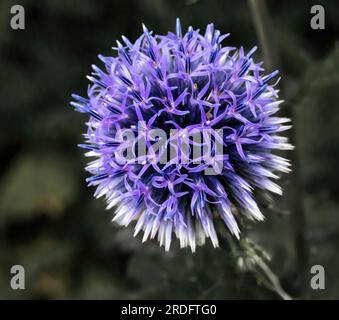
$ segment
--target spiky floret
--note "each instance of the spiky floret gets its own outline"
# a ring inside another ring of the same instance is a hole
[[[190,27],[184,35],[178,19],[176,34],[154,35],[143,25],[143,34],[133,43],[123,36],[122,44],[117,40],[116,57],[99,57],[106,67],[104,71],[93,65],[93,74],[87,78],[93,83],[88,90],[88,99],[73,94],[75,102],[71,103],[77,111],[89,114],[87,142],[79,146],[89,150],[87,155],[96,157],[85,169],[93,175],[87,179],[89,185],[97,185],[95,197],[105,196],[108,204],[107,208],[116,207],[113,220],[125,226],[136,220],[135,235],[144,230],[143,241],[156,237],[168,251],[174,231],[182,247],[190,246],[193,252],[198,244],[203,244],[207,236],[215,247],[219,246],[215,225],[216,219],[222,219],[233,236],[239,237],[240,232],[237,221],[239,214],[250,219],[262,220],[263,216],[253,196],[254,189],[281,194],[281,188],[270,179],[278,179],[277,172],[289,172],[289,161],[272,153],[272,149],[292,149],[285,137],[278,135],[289,127],[286,123],[289,119],[273,116],[279,109],[278,91],[271,82],[278,72],[264,75],[261,63],[254,63],[252,57],[256,48],[245,54],[242,48],[238,49],[220,44],[229,34],[223,35],[210,24],[204,34]],[[168,134],[165,146],[172,146],[173,138],[169,133],[174,129],[185,129],[188,133],[194,129],[223,129],[222,137],[216,137],[223,147],[221,172],[215,175],[206,175],[205,170],[212,165],[215,148],[212,142],[211,157],[200,157],[200,164],[196,164],[190,151],[186,154],[190,161],[181,162],[183,154],[179,153],[165,165],[153,160],[160,158],[160,154],[155,152],[141,161],[136,157],[121,165],[116,152],[126,141],[117,139],[116,135],[119,130],[128,129],[136,132],[139,123],[143,123],[143,138],[150,149],[154,140],[146,134],[151,129],[160,128]]]

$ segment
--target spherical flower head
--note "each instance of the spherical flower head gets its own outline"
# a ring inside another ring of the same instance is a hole
[[[239,219],[264,220],[254,196],[258,192],[281,194],[281,188],[271,180],[278,178],[277,172],[289,172],[289,161],[271,152],[293,148],[280,133],[290,127],[284,124],[290,119],[273,116],[279,109],[278,91],[275,87],[277,71],[264,75],[261,63],[255,63],[252,58],[256,47],[245,54],[244,50],[222,45],[228,34],[223,35],[210,24],[203,35],[189,26],[187,33],[182,35],[180,23],[177,19],[176,33],[164,35],[154,35],[143,25],[143,34],[133,43],[125,37],[113,48],[116,52],[114,57],[99,56],[105,67],[103,71],[94,65],[87,99],[73,94],[75,101],[71,103],[77,110],[88,114],[86,144],[79,145],[89,151],[85,154],[96,158],[85,168],[91,175],[87,180],[90,185],[96,185],[95,197],[106,196],[108,210],[114,207],[114,221],[126,226],[135,221],[135,236],[143,230],[143,241],[157,237],[158,241],[169,251],[173,233],[179,239],[181,247],[189,246],[194,253],[196,246],[205,243],[205,238],[210,238],[214,247],[218,247],[218,238],[215,226],[218,220],[223,221],[228,231],[236,237],[240,238]]]

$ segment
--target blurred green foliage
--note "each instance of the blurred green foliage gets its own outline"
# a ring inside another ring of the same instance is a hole
[[[104,211],[104,202],[92,199],[93,190],[86,187],[84,167],[87,160],[76,146],[82,139],[86,117],[75,113],[68,105],[71,93],[76,92],[84,95],[88,84],[85,75],[89,73],[91,63],[98,63],[97,53],[110,54],[115,41],[122,33],[133,40],[140,34],[142,22],[158,33],[174,30],[175,18],[179,16],[184,27],[191,25],[202,28],[212,21],[224,33],[230,32],[229,44],[249,48],[258,43],[247,1],[206,0],[186,1],[163,0],[95,1],[91,0],[53,1],[23,0],[19,2],[26,8],[26,31],[14,31],[9,27],[10,7],[17,3],[10,0],[2,0],[0,4],[0,122],[1,169],[0,174],[0,298],[48,299],[79,298],[89,299],[144,298],[198,298],[202,299],[279,298],[276,294],[261,286],[251,274],[234,267],[235,263],[227,250],[214,249],[208,244],[192,255],[189,250],[180,250],[176,243],[168,254],[154,242],[142,244],[140,239],[133,239],[131,228],[121,229],[111,223],[112,212]],[[277,35],[276,39],[281,55],[281,72],[284,84],[283,98],[295,108],[295,125],[303,199],[306,210],[306,226],[307,244],[310,254],[309,264],[322,264],[326,270],[326,290],[312,291],[309,285],[310,275],[307,268],[303,282],[296,283],[296,250],[291,230],[292,224],[289,214],[290,198],[276,198],[275,208],[265,208],[266,222],[254,225],[248,234],[272,254],[271,267],[281,279],[283,287],[293,296],[299,298],[339,299],[338,213],[339,209],[339,110],[337,105],[339,100],[339,5],[337,1],[317,1],[326,9],[326,29],[315,31],[309,27],[311,1],[289,1],[267,1]],[[26,269],[26,290],[10,290],[10,266],[21,263]],[[282,181],[284,189],[289,187],[288,178]]]

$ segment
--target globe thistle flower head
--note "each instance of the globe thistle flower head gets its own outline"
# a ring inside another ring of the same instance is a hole
[[[93,65],[93,74],[87,78],[91,81],[86,99],[74,94],[72,104],[77,111],[88,114],[86,144],[79,145],[89,151],[85,154],[96,158],[85,168],[91,175],[87,180],[88,184],[96,187],[95,197],[105,196],[109,209],[115,207],[113,220],[124,226],[134,222],[135,235],[143,231],[143,241],[154,237],[169,251],[173,234],[178,238],[181,247],[190,246],[192,251],[209,237],[214,247],[218,247],[218,238],[215,226],[217,220],[223,221],[227,230],[236,237],[240,236],[238,221],[240,216],[253,220],[264,220],[255,198],[255,192],[270,192],[281,194],[281,188],[271,180],[278,178],[277,172],[289,172],[289,161],[271,152],[293,148],[279,133],[289,128],[288,119],[275,116],[280,104],[276,83],[277,71],[265,75],[262,64],[253,62],[254,48],[246,54],[242,48],[238,49],[222,44],[229,34],[223,35],[210,23],[203,34],[191,27],[183,34],[178,19],[175,33],[164,35],[153,35],[144,25],[142,35],[133,43],[124,36],[114,49],[116,53],[114,57],[98,56],[105,66],[103,70]],[[124,158],[122,151],[128,150],[129,156]],[[129,134],[130,139],[126,139],[125,133]],[[194,139],[195,134],[201,139]]]

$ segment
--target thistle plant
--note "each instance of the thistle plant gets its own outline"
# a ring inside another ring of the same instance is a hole
[[[204,33],[189,27],[184,35],[177,19],[176,32],[165,35],[155,35],[144,26],[142,35],[133,43],[125,37],[113,48],[116,54],[112,57],[98,56],[104,65],[103,70],[93,65],[93,74],[87,78],[91,81],[86,98],[74,95],[72,104],[77,111],[88,114],[86,143],[79,146],[88,150],[86,155],[96,158],[85,168],[91,175],[87,180],[88,184],[96,186],[95,197],[106,197],[107,209],[114,208],[114,221],[125,226],[135,222],[135,236],[143,230],[143,241],[154,237],[169,251],[174,233],[179,240],[181,247],[189,246],[193,252],[208,237],[215,248],[219,245],[216,224],[222,221],[230,234],[236,238],[240,238],[241,227],[239,221],[264,220],[256,199],[256,195],[273,193],[282,194],[281,188],[272,180],[279,178],[279,172],[290,172],[289,161],[275,154],[274,150],[285,150],[293,148],[280,133],[289,128],[289,119],[275,116],[282,101],[278,99],[277,80],[278,70],[265,75],[262,63],[255,63],[253,59],[256,47],[246,53],[242,49],[222,45],[230,34],[223,34],[210,23]],[[159,128],[167,135],[163,140],[151,132]],[[133,139],[126,140],[121,133],[127,130],[133,134]],[[122,151],[130,147],[129,158],[122,161]],[[141,154],[137,152],[143,143],[147,151]],[[193,138],[197,132],[201,133],[200,141]],[[196,147],[206,151],[196,152]],[[154,148],[161,141],[161,148]],[[172,155],[173,147],[177,152]],[[206,170],[213,169],[212,174]],[[166,161],[159,161],[165,157]]]

